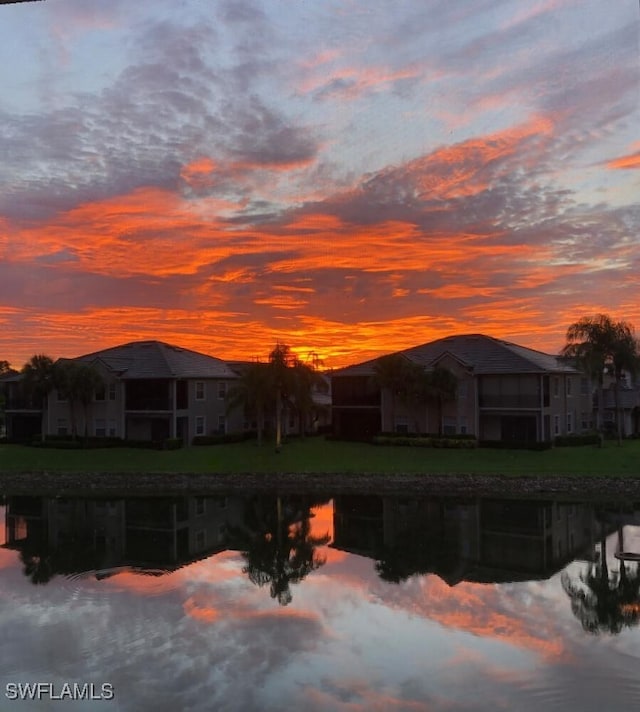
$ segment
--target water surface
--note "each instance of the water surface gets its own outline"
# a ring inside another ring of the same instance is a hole
[[[640,518],[631,505],[543,501],[338,496],[321,502],[309,497],[248,496],[67,499],[7,496],[2,516],[6,523],[0,559],[0,709],[177,710],[273,710],[304,705],[306,710],[626,710],[640,707],[638,610],[640,606],[638,564],[615,556],[640,552]],[[65,683],[110,684],[114,692],[113,700],[7,701],[7,684],[50,681],[56,691]]]

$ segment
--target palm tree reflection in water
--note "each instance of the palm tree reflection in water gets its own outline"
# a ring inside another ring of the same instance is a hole
[[[311,508],[318,503],[303,497],[253,498],[247,502],[244,526],[230,529],[229,534],[247,562],[243,569],[251,582],[260,587],[269,585],[271,597],[277,600],[280,605],[287,605],[292,601],[291,585],[299,583],[313,571],[325,564],[326,558],[318,553],[317,547],[326,545],[330,540],[329,534],[320,537],[311,535]]]
[[[609,571],[606,556],[606,535],[605,524],[601,521],[601,534],[600,551],[598,560],[589,564],[587,569],[580,574],[578,581],[573,580],[565,570],[562,574],[561,580],[563,588],[571,600],[572,612],[580,621],[584,630],[595,635],[605,632],[618,635],[624,628],[631,628],[640,622],[640,574],[637,563],[628,569],[624,559],[619,559],[619,571]],[[619,550],[623,552],[622,541],[622,531],[620,527],[619,532]]]

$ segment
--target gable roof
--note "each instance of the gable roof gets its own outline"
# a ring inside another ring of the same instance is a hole
[[[417,364],[430,368],[445,355],[451,355],[476,374],[513,374],[558,372],[556,373],[578,373],[577,369],[555,356],[510,342],[481,334],[467,334],[446,337],[398,352]],[[377,358],[336,371],[333,375],[373,375]]]
[[[108,368],[124,379],[161,379],[184,378],[236,378],[237,376],[225,361],[195,351],[158,341],[138,341],[124,344],[78,357],[74,360],[86,362],[100,361]]]
[[[402,352],[413,361],[428,367],[446,351],[464,363],[469,364],[475,373],[481,374],[513,373],[576,372],[575,368],[561,361],[558,357],[503,340],[481,334],[469,334],[447,337],[419,346],[408,349]]]

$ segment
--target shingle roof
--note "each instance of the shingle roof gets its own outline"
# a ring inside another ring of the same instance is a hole
[[[158,341],[140,341],[128,343],[81,356],[76,359],[83,361],[101,361],[110,369],[117,373],[124,379],[189,378],[236,378],[236,375],[224,360]]]
[[[450,354],[473,370],[477,374],[489,374],[562,372],[577,373],[575,368],[561,361],[558,357],[509,342],[481,334],[466,334],[446,337],[399,352],[411,360],[427,368],[432,367],[444,354]],[[375,359],[342,369],[333,375],[365,375],[374,373]]]

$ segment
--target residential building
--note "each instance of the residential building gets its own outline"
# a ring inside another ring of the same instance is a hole
[[[376,359],[342,369],[332,374],[332,415],[335,436],[347,439],[368,439],[381,432],[432,433],[475,435],[481,441],[538,442],[552,440],[555,436],[576,434],[592,428],[592,387],[585,374],[558,357],[482,334],[467,334],[447,337],[399,352],[405,358],[429,371],[437,367],[445,367],[457,377],[457,393],[455,399],[438,404],[432,401],[411,409],[386,388],[381,388],[376,379]]]
[[[605,375],[603,394],[603,404],[604,428],[606,432],[612,435],[617,433],[617,422],[619,417],[621,426],[620,430],[623,437],[631,436],[640,434],[640,383],[629,373],[625,372],[621,381],[617,386],[617,403],[616,399],[616,386],[615,379],[609,374]],[[594,393],[594,412],[598,410],[599,393],[597,389]]]
[[[96,436],[120,437],[124,439],[160,441],[170,438],[180,438],[188,445],[195,436],[227,433],[243,430],[243,413],[227,413],[226,398],[228,388],[239,377],[224,360],[158,341],[137,341],[83,355],[69,361],[92,365],[101,375],[105,385],[95,395],[88,408],[66,400],[54,389],[44,403],[25,394],[21,375],[5,377],[7,434],[10,439],[19,439],[39,434],[43,426],[47,435],[70,435],[74,424],[78,432]]]

